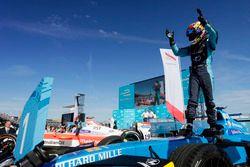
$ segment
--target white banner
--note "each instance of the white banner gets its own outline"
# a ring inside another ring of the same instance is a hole
[[[185,109],[184,108],[184,99],[182,83],[181,74],[181,70],[179,57],[175,56],[171,49],[160,49],[160,51],[163,63],[164,68],[165,82],[165,96],[167,108],[170,113],[179,121],[183,123],[184,123],[185,119],[184,114]]]

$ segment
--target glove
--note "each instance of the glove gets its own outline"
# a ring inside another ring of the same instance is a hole
[[[201,25],[204,26],[207,24],[207,21],[203,16],[201,9],[197,9],[197,12],[199,16],[198,17],[198,21],[200,21]]]
[[[169,39],[170,46],[173,46],[175,44],[174,37],[174,32],[170,32],[167,28],[165,32],[167,38]]]
[[[207,24],[207,20],[202,16],[199,16],[198,19],[203,27]]]

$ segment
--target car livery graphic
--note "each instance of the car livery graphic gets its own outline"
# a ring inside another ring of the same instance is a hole
[[[114,141],[119,139],[121,141],[125,140],[127,141],[131,141],[144,139],[145,134],[142,133],[147,133],[141,131],[135,132],[138,130],[118,130],[103,126],[93,120],[87,119],[85,123],[81,123],[83,124],[79,131],[74,133],[68,133],[70,132],[64,133],[46,132],[44,135],[44,146],[48,148],[52,148],[57,149],[57,147],[65,147],[63,148],[77,147],[88,144],[92,143],[95,146],[102,143],[101,141],[105,140],[105,138],[112,136]]]

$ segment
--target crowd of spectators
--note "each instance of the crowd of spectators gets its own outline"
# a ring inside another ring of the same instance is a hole
[[[45,130],[45,132],[51,133],[49,132],[56,133],[76,133],[81,130],[81,127],[77,123],[73,123],[68,125],[61,124],[63,125],[46,125]],[[8,120],[0,119],[0,135],[6,134],[17,135],[18,131],[18,124],[13,123],[13,120]],[[110,124],[101,124],[101,125],[113,128],[117,127],[116,126],[116,120],[115,122],[115,127],[111,127]]]
[[[60,133],[74,133],[78,130],[77,129],[78,126],[74,124],[74,125],[65,126],[67,125],[54,126],[48,126],[47,124],[46,129],[45,131],[47,132]]]
[[[58,125],[46,125],[45,132],[49,133],[53,132],[51,133],[77,133],[81,132],[81,123],[73,122],[75,123],[71,122],[73,123]],[[110,123],[101,123],[100,125],[112,128],[117,129],[117,123],[115,120],[114,123],[112,127],[111,127]]]
[[[18,124],[18,117],[14,116],[11,116],[5,113],[0,113],[0,122],[3,122],[7,120],[12,122],[15,126],[16,125]]]

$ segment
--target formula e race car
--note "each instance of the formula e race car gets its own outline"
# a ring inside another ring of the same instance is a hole
[[[21,119],[19,132],[17,137],[15,150],[13,155],[1,160],[1,166],[8,166],[12,164],[22,167],[35,167],[39,166],[50,167],[50,166],[57,167],[90,166],[133,166],[156,167],[164,166],[169,167],[173,166],[178,167],[215,167],[246,166],[250,166],[250,135],[245,127],[240,123],[231,118],[222,108],[217,108],[217,130],[213,131],[203,128],[204,121],[199,121],[199,128],[202,129],[202,133],[194,135],[188,138],[183,136],[180,131],[171,137],[165,138],[158,138],[149,140],[133,141],[93,147],[86,148],[76,150],[72,150],[62,155],[56,156],[47,151],[43,151],[43,137],[46,117],[47,107],[49,103],[52,82],[52,78],[44,78],[33,93],[24,108]]]
[[[53,152],[57,154],[62,154],[68,151],[69,150],[76,149],[79,147],[81,149],[87,147],[101,145],[105,145],[119,142],[128,141],[136,141],[140,140],[145,139],[144,136],[149,136],[144,133],[151,133],[148,131],[142,131],[139,129],[130,130],[128,129],[122,130],[114,129],[100,125],[99,123],[93,120],[87,118],[86,122],[82,123],[81,122],[81,127],[74,132],[70,133],[69,132],[65,133],[61,133],[47,132],[44,135],[44,144],[43,148],[46,150],[50,150],[50,152]]]
[[[38,164],[46,167],[53,166],[59,167],[63,166],[67,167],[74,166],[142,166],[146,167],[157,166],[168,166],[183,167],[187,166],[196,167],[219,167],[242,166],[249,166],[250,140],[250,136],[245,127],[228,116],[228,114],[221,109],[217,109],[218,118],[217,125],[217,131],[215,132],[205,129],[202,134],[196,135],[190,138],[186,138],[183,136],[175,136],[171,137],[146,141],[138,141],[123,143],[113,144],[105,146],[94,147],[62,155],[51,160],[48,158],[48,162],[43,162]],[[21,164],[28,160],[29,160],[27,156],[18,163]],[[37,154],[38,150],[41,152],[38,148],[30,154]]]

